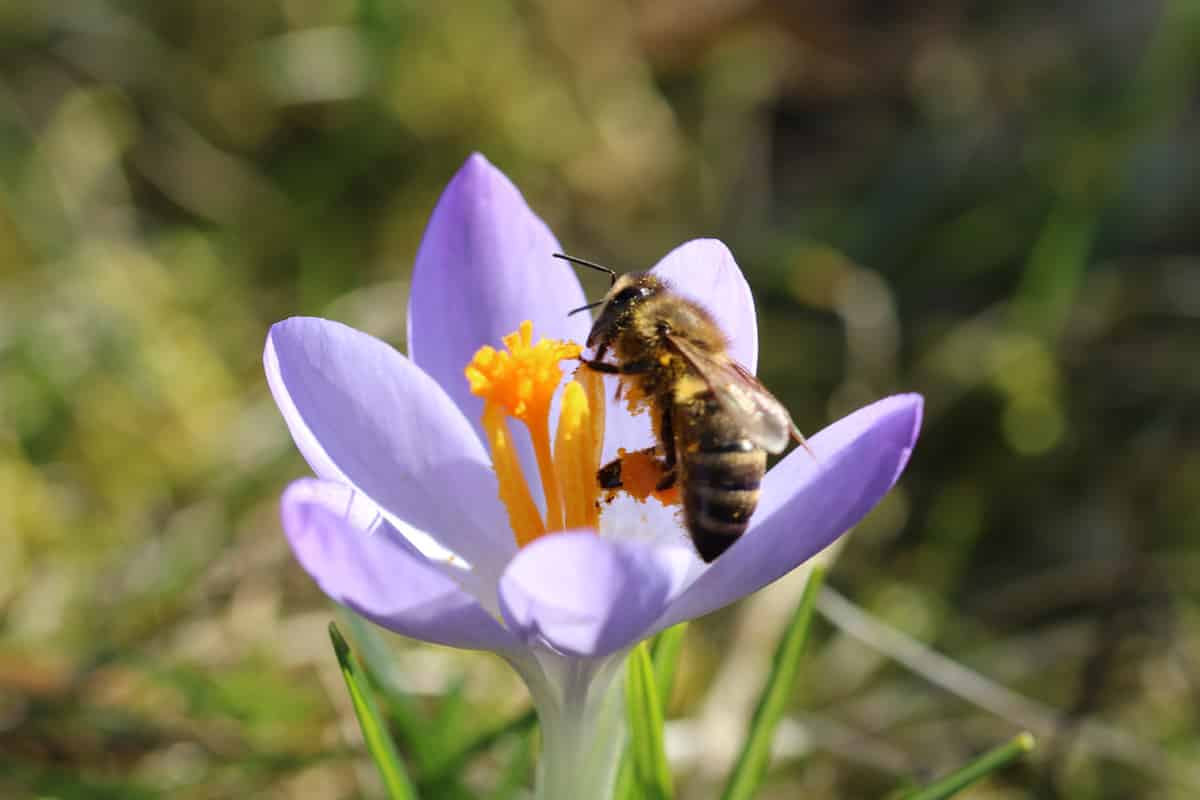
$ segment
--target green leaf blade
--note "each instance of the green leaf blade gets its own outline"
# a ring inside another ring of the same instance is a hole
[[[357,659],[333,622],[328,626],[332,644],[369,752],[381,774],[388,797],[392,800],[416,800],[417,796],[389,731],[376,706],[366,677]]]
[[[774,733],[787,707],[801,662],[801,657],[808,634],[817,596],[823,583],[824,571],[814,566],[796,611],[775,652],[771,672],[764,687],[752,720],[747,738],[722,796],[723,800],[750,800],[760,786],[767,770]]]
[[[644,642],[634,649],[630,656],[626,676],[626,704],[631,740],[632,770],[637,791],[635,796],[652,800],[670,800],[673,796],[671,775],[666,758],[663,733],[664,720],[655,677],[655,670],[647,647]]]
[[[487,752],[500,742],[512,736],[527,737],[537,724],[536,711],[532,708],[519,715],[469,737],[465,744],[456,744],[453,750],[443,757],[436,770],[421,778],[421,787],[436,786],[462,773],[473,759]]]
[[[688,625],[685,621],[660,633],[654,640],[652,647],[652,655],[656,683],[665,721],[666,711],[669,706],[674,682],[674,677]],[[613,800],[638,800],[638,787],[633,768],[631,745],[627,745],[621,761]]]
[[[951,797],[991,773],[1004,767],[1033,750],[1035,746],[1035,739],[1031,733],[1023,732],[1004,744],[985,753],[958,770],[926,787],[903,795],[903,800],[941,800]]]
[[[655,678],[664,718],[671,701],[675,672],[682,649],[688,623],[681,623],[662,632],[655,638],[652,649],[652,654]]]

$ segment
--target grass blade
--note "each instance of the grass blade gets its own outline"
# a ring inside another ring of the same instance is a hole
[[[631,746],[627,745],[621,759],[616,786],[614,790],[614,800],[636,800],[638,787],[634,772]]]
[[[519,738],[511,755],[491,796],[491,800],[514,800],[528,794],[526,787],[530,781],[534,768],[534,756],[533,737],[531,732],[527,732]]]
[[[426,719],[416,701],[401,688],[393,673],[394,657],[378,628],[346,609],[340,616],[342,625],[347,626],[357,647],[355,655],[362,667],[362,673],[383,718],[387,719],[397,746],[409,755],[415,773],[425,772],[438,754],[431,748],[426,734]]]
[[[652,654],[655,678],[664,718],[671,702],[675,671],[682,648],[688,624],[682,623],[660,633],[653,642]]]
[[[630,731],[633,771],[638,790],[636,796],[650,800],[669,800],[673,795],[670,770],[666,759],[663,736],[663,715],[655,678],[655,672],[646,643],[636,646],[630,656],[626,676],[626,703]]]
[[[951,797],[985,776],[1007,765],[1033,750],[1035,743],[1033,735],[1024,731],[1005,744],[990,750],[960,769],[924,788],[903,795],[903,800],[940,800]]]
[[[367,680],[358,661],[334,623],[330,623],[329,631],[335,653],[349,692],[368,749],[381,774],[388,797],[392,800],[415,800],[416,794],[403,763],[398,754],[391,736],[373,700]]]
[[[675,671],[681,651],[687,628],[687,623],[681,623],[660,633],[655,639],[652,648],[655,676],[664,719],[669,706],[674,682]],[[632,760],[632,745],[627,745],[621,761],[614,797],[615,800],[634,800],[638,799],[637,787]]]
[[[421,784],[422,788],[439,784],[456,775],[461,774],[473,759],[492,748],[504,739],[517,734],[526,734],[534,728],[537,720],[536,713],[532,708],[520,715],[475,735],[465,744],[443,758],[436,771],[426,778],[422,777]]]
[[[798,607],[775,652],[771,671],[754,714],[746,741],[722,796],[723,800],[749,800],[757,790],[763,779],[768,765],[771,745],[775,731],[791,696],[803,649],[809,631],[816,599],[823,581],[824,571],[818,567],[813,567]]]

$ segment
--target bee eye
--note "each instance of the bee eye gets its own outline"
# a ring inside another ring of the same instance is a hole
[[[614,304],[624,305],[641,298],[649,294],[649,289],[645,287],[630,286],[619,292],[613,299]]]

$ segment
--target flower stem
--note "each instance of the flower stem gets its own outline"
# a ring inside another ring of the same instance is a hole
[[[535,665],[524,659],[511,661],[530,687],[540,724],[542,750],[537,767],[534,797],[538,800],[610,800],[615,786],[617,769],[626,738],[623,683],[626,652],[598,660],[572,658],[541,652]]]

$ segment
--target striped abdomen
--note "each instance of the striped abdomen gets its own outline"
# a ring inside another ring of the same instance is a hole
[[[728,548],[747,528],[758,501],[760,484],[766,469],[767,454],[746,438],[727,412],[710,399],[704,398],[677,406],[673,422],[683,502],[685,524],[702,559],[709,563]]]

